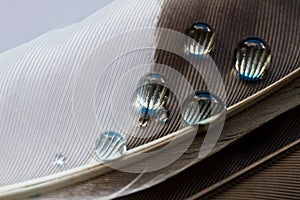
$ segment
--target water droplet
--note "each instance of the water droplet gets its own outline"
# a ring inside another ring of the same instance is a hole
[[[204,55],[210,52],[212,49],[214,45],[215,39],[215,34],[214,30],[207,24],[198,22],[200,23],[194,23],[188,32],[187,35],[193,39],[193,41],[189,41],[187,45],[187,49],[188,48],[190,53],[196,55]]]
[[[55,166],[59,168],[64,166],[66,162],[66,158],[65,157],[62,153],[59,153],[55,155],[54,164]]]
[[[165,79],[164,78],[164,77],[159,74],[155,73],[150,73],[145,75],[140,79],[139,84],[140,85],[150,84],[152,83],[161,85],[165,85],[166,83]]]
[[[169,118],[170,113],[169,110],[168,110],[164,108],[161,109],[160,109],[156,112],[156,116],[159,123],[163,124],[167,122]]]
[[[150,119],[149,115],[145,115],[145,116],[140,117],[139,122],[139,127],[144,128],[145,128],[149,125],[150,121]]]
[[[214,121],[219,117],[220,117],[222,113],[226,111],[226,107],[225,106],[220,99],[216,96],[204,91],[199,91],[194,94],[190,95],[183,103],[182,110],[182,116],[185,122],[189,125],[203,125],[208,124]]]
[[[266,42],[261,39],[257,37],[249,37],[239,42],[235,50],[235,59],[234,61],[235,65],[235,69],[240,79],[247,81],[253,81],[261,79],[268,67],[269,67],[271,59],[271,52],[270,48],[266,43]]]
[[[170,92],[166,85],[165,79],[160,75],[155,73],[152,73],[145,76],[140,80],[138,90],[137,88],[136,95],[136,102],[137,100],[139,107],[140,105],[140,111],[145,115],[151,115],[155,114],[155,111],[165,106],[169,97]]]
[[[110,131],[102,134],[100,136],[97,140],[96,143],[95,152],[97,156],[98,159],[102,161],[107,161],[116,159],[122,156],[126,149],[125,140],[121,135],[115,132]]]

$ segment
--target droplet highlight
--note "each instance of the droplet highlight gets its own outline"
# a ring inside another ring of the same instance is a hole
[[[239,42],[235,50],[235,56],[234,63],[235,71],[236,71],[239,78],[246,81],[253,81],[261,79],[270,65],[271,57],[271,52],[270,48],[266,42],[261,39],[257,37],[249,37]]]
[[[204,125],[209,124],[213,122],[217,119],[225,112],[226,112],[226,107],[221,100],[216,96],[208,92],[204,91],[199,91],[187,97],[183,103],[182,108],[182,116],[184,121],[189,125]]]
[[[125,140],[122,135],[112,131],[107,132],[103,133],[99,136],[99,137],[96,142],[95,151],[96,155],[98,160],[103,161],[107,161],[116,159],[122,156],[126,150],[126,147]]]
[[[66,162],[66,157],[62,154],[64,153],[59,153],[55,155],[54,164],[56,167],[60,168],[64,166]]]
[[[166,86],[166,82],[164,78],[160,75],[155,73],[151,73],[151,74],[146,75],[140,80],[138,88],[136,92],[136,101],[137,101],[140,108],[141,113],[144,115],[151,115],[155,114],[155,111],[165,106],[168,100],[170,91],[169,90]]]
[[[204,55],[210,53],[213,48],[215,40],[215,32],[208,24],[199,22],[200,23],[194,23],[191,27],[187,32],[188,33],[186,34],[194,40],[189,40],[187,43],[187,48],[190,54],[197,55]]]

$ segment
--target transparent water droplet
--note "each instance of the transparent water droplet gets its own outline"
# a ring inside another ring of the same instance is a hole
[[[205,125],[210,123],[214,121],[219,117],[220,117],[222,113],[226,111],[226,107],[218,97],[209,93],[205,91],[199,91],[187,97],[183,103],[182,108],[182,116],[185,122],[189,125]]]
[[[165,85],[166,83],[166,79],[165,81],[164,77],[159,74],[155,73],[150,73],[145,75],[140,79],[139,84],[140,85],[150,84],[152,83],[161,85]]]
[[[167,122],[169,118],[170,114],[169,110],[168,110],[164,108],[161,109],[160,109],[156,112],[156,116],[159,123],[163,124]]]
[[[54,164],[56,167],[60,168],[64,166],[66,162],[66,157],[61,153],[59,153],[55,155]]]
[[[169,97],[170,90],[166,87],[166,82],[164,78],[160,75],[155,73],[152,73],[145,76],[140,80],[138,90],[137,88],[136,95],[136,102],[137,100],[139,107],[140,105],[140,111],[145,115],[151,115],[155,114],[155,111],[165,106]]]
[[[115,132],[111,131],[107,132],[106,132],[100,135],[96,142],[95,151],[96,154],[98,159],[102,161],[107,161],[116,159],[122,156],[124,153],[126,149],[125,139],[119,134]]]
[[[149,115],[145,115],[145,116],[140,117],[139,122],[139,127],[144,128],[145,128],[149,125],[150,121],[150,119]]]
[[[240,79],[247,81],[253,81],[261,79],[268,67],[269,67],[271,59],[271,52],[270,48],[266,43],[266,42],[261,39],[257,37],[249,37],[239,42],[235,50],[235,59],[234,61],[235,69]]]
[[[214,31],[208,24],[199,22],[200,23],[194,23],[190,29],[189,31],[188,29],[187,35],[193,39],[193,41],[189,41],[187,45],[187,47],[190,53],[196,55],[204,55],[210,53],[213,48],[215,40],[215,33]]]

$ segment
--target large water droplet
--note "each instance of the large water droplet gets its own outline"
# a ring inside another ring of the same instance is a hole
[[[193,39],[193,41],[189,41],[187,45],[187,47],[190,53],[196,55],[203,55],[209,53],[212,49],[214,45],[215,39],[215,33],[214,31],[208,24],[199,22],[200,23],[194,23],[190,29],[189,31],[188,29],[187,35]]]
[[[219,117],[220,117],[222,113],[226,111],[226,107],[225,106],[220,99],[216,96],[204,91],[199,91],[194,94],[190,95],[183,103],[182,110],[182,116],[185,122],[189,125],[205,125],[210,123],[214,121]]]
[[[160,75],[155,73],[152,73],[145,76],[140,80],[138,90],[137,88],[136,95],[136,102],[137,100],[139,107],[140,105],[140,110],[143,115],[151,115],[155,114],[155,111],[165,106],[169,97],[170,92],[166,85],[165,79]]]
[[[157,121],[162,124],[166,123],[168,121],[170,113],[169,110],[165,109],[166,108],[163,108],[159,109],[156,113]]]
[[[55,166],[59,168],[64,166],[66,162],[66,157],[61,153],[59,153],[55,155],[54,164]]]
[[[96,143],[95,152],[97,156],[98,159],[102,161],[107,161],[116,159],[122,156],[126,149],[125,140],[121,135],[115,132],[110,131],[102,134],[100,136],[97,140]]]
[[[235,59],[234,61],[235,65],[235,69],[240,79],[247,81],[252,81],[256,80],[261,79],[265,72],[269,66],[271,59],[271,52],[270,48],[266,43],[266,42],[261,39],[257,37],[249,37],[239,42],[238,45],[235,50]]]

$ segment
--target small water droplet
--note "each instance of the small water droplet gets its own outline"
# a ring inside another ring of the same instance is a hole
[[[271,59],[271,52],[270,48],[266,43],[266,42],[261,39],[257,37],[249,37],[239,42],[235,50],[235,59],[234,61],[235,69],[240,79],[247,81],[253,81],[261,79],[268,67],[269,67]]]
[[[223,112],[226,111],[226,107],[218,97],[209,93],[205,91],[199,91],[187,97],[183,103],[182,110],[182,116],[185,122],[189,125],[203,125],[208,124],[214,121],[219,117],[220,117]]]
[[[187,47],[190,53],[196,55],[204,55],[210,53],[213,48],[215,40],[215,33],[214,31],[208,24],[199,22],[200,23],[194,23],[190,29],[189,31],[188,29],[187,35],[193,39],[193,41],[189,41],[187,45]]]
[[[145,128],[149,125],[150,121],[150,119],[149,115],[146,115],[139,118],[139,127],[144,128]]]
[[[66,162],[66,158],[65,157],[62,153],[59,153],[55,155],[54,164],[55,166],[59,168],[64,166]]]
[[[116,159],[122,156],[124,153],[126,149],[125,139],[119,134],[115,132],[111,131],[107,132],[106,132],[100,135],[96,142],[95,152],[97,156],[98,159],[102,161],[107,161]]]
[[[170,114],[169,110],[165,109],[166,108],[162,108],[160,109],[156,112],[156,116],[159,123],[163,124],[167,122],[169,118]]]
[[[152,73],[145,76],[140,80],[138,90],[137,88],[136,95],[136,102],[137,100],[139,107],[140,105],[140,111],[145,115],[151,115],[155,114],[154,110],[155,111],[165,106],[169,97],[169,93],[170,93],[169,89],[165,86],[166,82],[164,78],[160,75],[155,73]]]

